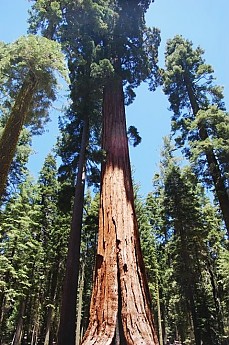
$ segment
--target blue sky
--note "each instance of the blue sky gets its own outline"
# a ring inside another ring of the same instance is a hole
[[[180,34],[205,50],[205,56],[206,62],[212,65],[215,71],[216,83],[224,86],[224,92],[227,109],[229,104],[229,45],[227,33],[228,29],[229,0],[194,0],[190,1],[186,0],[156,0],[151,6],[147,14],[147,24],[150,26],[157,26],[161,31],[161,36],[162,40],[159,55],[160,59],[159,64],[163,67],[164,59],[164,50],[167,39],[174,37],[176,34]],[[146,83],[136,89],[137,97],[133,104],[126,108],[128,125],[133,125],[137,127],[142,137],[142,143],[136,148],[130,148],[131,161],[134,171],[135,181],[141,185],[141,193],[145,194],[152,189],[152,178],[158,167],[163,136],[169,135],[171,113],[167,110],[169,106],[167,99],[159,88],[155,93],[148,91]],[[7,42],[15,41],[20,35],[26,34],[27,26],[27,11],[31,3],[26,0],[0,0],[0,40]],[[55,142],[58,131],[58,110],[52,110],[52,121],[47,127],[47,132],[41,136],[33,138],[33,147],[35,152],[30,160],[29,167],[33,175],[36,176],[42,165],[45,157],[49,152]],[[56,106],[61,108],[61,104],[68,102],[60,95],[59,100]]]

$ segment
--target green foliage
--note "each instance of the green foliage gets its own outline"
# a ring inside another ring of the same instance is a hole
[[[203,181],[211,186],[214,183],[217,194],[216,180],[221,179],[223,184],[227,185],[228,157],[228,116],[224,108],[222,87],[215,85],[213,74],[213,68],[205,63],[203,56],[204,51],[200,47],[194,48],[192,42],[183,38],[182,36],[176,36],[168,41],[165,54],[166,68],[163,73],[164,91],[168,96],[170,103],[170,108],[173,112],[172,121],[172,128],[177,146],[181,148],[186,157],[190,159],[194,164],[197,174],[203,177]],[[216,172],[212,173],[214,169],[218,171],[216,176]],[[210,162],[209,157],[213,157]],[[213,170],[213,163],[215,167]]]
[[[229,122],[229,118],[228,113],[219,109],[215,106],[211,106],[206,110],[199,110],[194,121],[190,125],[190,135],[201,125],[206,127],[208,132],[208,136],[205,140],[201,140],[194,139],[189,141],[190,146],[192,155],[192,159],[196,164],[201,166],[204,172],[203,164],[201,164],[204,160],[205,153],[210,150],[214,150],[214,152],[217,157],[222,172],[226,181],[228,180],[229,162]]]
[[[39,36],[30,35],[28,36],[23,36],[13,43],[7,44],[1,43],[0,77],[1,80],[0,91],[2,102],[2,111],[1,116],[8,117],[12,108],[15,99],[21,86],[28,76],[31,75],[36,79],[37,83],[36,91],[30,106],[29,113],[26,120],[26,125],[29,125],[34,132],[42,130],[44,124],[48,119],[48,109],[56,97],[57,87],[57,77],[56,72],[67,80],[67,70],[59,44],[55,42]]]
[[[60,212],[57,207],[57,199],[59,186],[57,180],[56,162],[53,156],[48,155],[40,174],[38,185],[34,185],[30,178],[21,185],[19,194],[12,197],[1,211],[1,239],[0,262],[0,294],[2,323],[0,331],[2,340],[9,342],[13,339],[14,326],[17,324],[17,319],[22,301],[25,303],[25,309],[23,315],[23,333],[29,343],[31,340],[33,326],[39,322],[43,325],[40,331],[40,336],[43,337],[46,331],[47,314],[50,307],[58,315],[59,311],[60,295],[66,252],[66,238],[69,231],[70,215],[65,215]],[[57,327],[57,321],[51,320],[53,332]]]
[[[0,258],[1,276],[0,280],[6,282],[1,287],[1,301],[3,301],[1,308],[5,309],[3,316],[1,331],[1,339],[9,340],[12,335],[14,320],[20,299],[28,294],[31,288],[31,283],[34,276],[34,266],[36,261],[38,271],[39,269],[39,258],[42,253],[42,249],[37,237],[37,230],[38,226],[37,219],[37,215],[39,211],[39,206],[34,203],[36,196],[36,190],[32,185],[30,180],[26,182],[19,195],[12,198],[1,215],[1,253]]]
[[[135,186],[135,208],[138,224],[140,235],[142,253],[143,253],[145,267],[150,290],[152,297],[153,302],[154,300],[154,311],[156,308],[155,304],[157,299],[156,292],[156,283],[158,276],[158,266],[156,252],[155,235],[150,224],[149,219],[149,215],[148,210],[145,203],[142,198],[138,194],[138,188],[139,187]]]
[[[108,78],[112,77],[114,74],[114,68],[108,59],[102,59],[104,60],[100,60],[98,64],[94,62],[94,63],[91,64],[91,77],[97,79],[101,80],[105,80]]]
[[[81,263],[80,261],[81,269],[84,264],[84,274],[83,301],[83,306],[81,324],[81,328],[85,331],[88,323],[89,317],[89,311],[91,294],[92,290],[93,280],[93,276],[95,264],[97,241],[98,228],[99,216],[99,194],[92,196],[89,190],[88,190],[85,197],[84,208],[83,222],[82,227],[81,250]]]
[[[187,90],[186,82],[188,80],[193,89],[193,91],[196,96],[198,105],[200,109],[205,109],[212,104],[214,104],[220,109],[224,109],[222,89],[214,85],[213,70],[211,66],[206,64],[202,56],[204,52],[199,46],[195,50],[191,41],[185,39],[181,36],[176,36],[167,42],[165,57],[166,61],[166,68],[163,74],[164,88],[165,94],[169,96],[170,106],[174,113],[173,119],[177,122],[181,113],[182,109],[190,108],[190,99]],[[193,119],[195,115],[193,112],[185,114],[185,119]]]
[[[129,138],[129,139],[133,145],[135,147],[141,143],[141,138],[137,129],[135,126],[130,126],[128,129],[127,134]]]
[[[16,153],[12,163],[11,166],[8,178],[8,184],[4,195],[1,201],[4,203],[10,195],[10,192],[14,192],[17,188],[18,184],[22,183],[25,179],[27,174],[27,169],[26,165],[28,161],[29,155],[30,155],[32,151],[31,144],[31,136],[30,132],[26,129],[24,128],[21,133],[17,147]],[[2,130],[3,132],[4,127],[0,125],[0,137],[1,135]],[[4,122],[4,118],[0,118],[0,122]]]
[[[217,211],[206,197],[196,177],[188,167],[180,168],[172,154],[173,148],[167,138],[162,155],[160,174],[154,178],[154,192],[147,196],[147,207],[154,235],[156,239],[156,251],[157,255],[159,288],[161,298],[160,303],[164,333],[171,339],[176,339],[176,329],[182,341],[196,342],[201,341],[205,344],[214,344],[221,339],[226,329],[223,325],[227,318],[227,313],[222,314],[221,311],[227,304],[226,290],[221,290],[222,286],[219,282],[221,275],[219,267],[221,253],[225,247],[225,234]],[[192,339],[192,323],[194,330],[196,340]],[[190,323],[190,316],[193,321]]]
[[[95,78],[99,77],[104,82],[115,72],[116,76],[121,77],[125,84],[132,89],[137,86],[144,80],[150,80],[152,90],[159,83],[159,77],[157,63],[158,47],[160,43],[160,39],[159,30],[146,28],[144,19],[144,15],[151,1],[132,1],[131,3],[120,1],[90,1],[70,2],[66,0],[58,3],[62,13],[62,18],[58,17],[49,7],[47,1],[39,1],[35,2],[32,8],[30,23],[32,32],[40,29],[43,34],[46,33],[48,25],[52,26],[54,22],[55,29],[54,37],[63,43],[63,46],[68,56],[75,56],[75,62],[82,67],[90,62],[91,70],[90,75]],[[76,41],[73,37],[77,37]]]

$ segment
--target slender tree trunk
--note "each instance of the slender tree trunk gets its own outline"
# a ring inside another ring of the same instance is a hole
[[[48,309],[46,323],[46,331],[45,336],[44,345],[49,345],[50,334],[51,330],[52,321],[53,313],[53,308],[49,306]]]
[[[159,340],[159,344],[162,345],[163,345],[163,339],[162,324],[161,313],[160,298],[159,285],[158,278],[156,278],[156,285],[157,301],[158,318],[158,328]]]
[[[191,315],[192,316],[193,328],[195,340],[195,345],[200,345],[202,344],[200,330],[197,318],[197,316],[195,304],[192,292],[190,290],[189,293],[188,299]]]
[[[82,316],[83,298],[84,283],[85,277],[85,262],[82,262],[81,270],[79,287],[78,302],[77,316],[76,333],[76,340],[75,345],[79,345],[80,344],[81,334],[81,320]]]
[[[29,290],[28,292],[26,306],[26,322],[24,326],[24,333],[26,336],[26,343],[28,343],[32,345],[36,345],[38,336],[41,332],[40,331],[41,328],[40,323],[40,319],[41,315],[40,314],[41,308],[40,294],[40,290],[42,289],[41,286],[39,290],[34,290],[32,296],[31,295]],[[31,276],[31,280],[32,282],[32,278]]]
[[[106,153],[106,161],[103,165],[100,204],[98,247],[96,262],[96,271],[90,309],[90,318],[89,325],[81,345],[119,345],[135,345],[140,344],[151,345],[158,344],[150,307],[150,298],[140,246],[136,217],[134,207],[134,196],[132,184],[125,119],[124,100],[121,81],[113,81],[104,89],[103,114],[103,148]]]
[[[37,320],[35,320],[32,330],[31,339],[31,343],[28,343],[32,345],[37,345],[38,341],[39,327],[39,318],[37,314]]]
[[[221,308],[221,303],[219,295],[219,289],[215,275],[214,270],[210,262],[210,260],[208,260],[208,271],[210,275],[210,279],[212,288],[212,293],[215,306],[216,313],[216,317],[218,324],[218,332],[220,335],[220,337],[223,337],[225,335],[224,324],[223,316]]]
[[[28,77],[24,82],[16,98],[15,103],[12,109],[11,114],[3,131],[3,133],[0,139],[0,198],[4,191],[6,184],[7,178],[13,158],[15,154],[16,149],[19,137],[29,109],[30,104],[32,100],[37,83],[34,75],[31,72]]]
[[[229,196],[227,192],[226,188],[220,169],[217,159],[213,150],[213,149],[205,149],[205,153],[207,161],[210,174],[212,178],[215,189],[216,194],[219,202],[220,207],[227,230],[228,237],[229,239]],[[200,109],[195,95],[191,84],[188,77],[185,74],[184,78],[189,98],[193,113],[195,117]],[[209,138],[207,130],[205,124],[199,124],[198,128],[200,140],[204,141]]]
[[[5,292],[4,289],[1,293],[0,302],[0,345],[2,345],[4,343],[3,336],[6,325],[6,316],[4,311],[5,307],[6,299]],[[8,283],[8,281],[6,281],[4,282]]]
[[[26,306],[25,299],[22,299],[20,303],[19,309],[19,313],[17,323],[16,329],[14,335],[13,340],[11,344],[14,345],[20,345],[22,336],[23,328],[23,320],[25,309],[25,304]]]
[[[56,258],[57,262],[54,267],[53,270],[51,282],[50,295],[50,303],[53,304],[54,304],[57,287],[58,276],[59,268],[59,260],[57,259],[58,255]],[[50,341],[50,337],[52,325],[53,317],[53,306],[50,306],[48,307],[46,325],[45,336],[44,345],[49,345]]]
[[[89,134],[89,120],[87,116],[84,121],[84,122],[79,159],[74,201],[73,214],[70,234],[69,238],[66,268],[62,297],[62,301],[60,315],[60,321],[58,333],[58,345],[75,345],[76,321],[76,309],[77,291],[79,270],[80,248],[82,223],[85,184],[85,171],[84,173],[87,147]]]

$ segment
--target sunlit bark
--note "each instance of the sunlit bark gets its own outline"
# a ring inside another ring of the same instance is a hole
[[[29,110],[30,105],[34,94],[37,83],[35,77],[32,72],[24,82],[21,88],[15,101],[11,114],[3,131],[3,133],[0,139],[0,198],[4,191],[6,184],[8,175],[13,158],[15,154],[18,141],[19,137],[27,115]]]
[[[95,278],[90,310],[90,323],[83,340],[82,345],[107,345],[112,344],[133,345],[140,344],[151,345],[158,344],[150,308],[150,297],[146,279],[140,246],[137,222],[134,207],[134,198],[131,175],[127,136],[126,131],[123,91],[121,81],[113,81],[104,89],[103,116],[103,149],[106,153],[106,159],[102,169],[102,177],[99,224],[98,247]]]

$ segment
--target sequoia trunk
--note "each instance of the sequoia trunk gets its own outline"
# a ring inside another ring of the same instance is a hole
[[[19,137],[27,115],[29,108],[31,102],[33,97],[37,82],[36,81],[35,76],[31,73],[28,77],[24,82],[19,92],[12,110],[11,114],[3,131],[3,133],[0,139],[0,198],[4,191],[11,163],[15,154],[16,149]]]
[[[151,345],[158,344],[150,307],[150,298],[140,246],[138,229],[134,207],[134,197],[131,176],[130,164],[125,120],[124,99],[121,81],[113,81],[104,89],[103,112],[103,149],[106,153],[106,160],[102,168],[98,245],[95,278],[91,301],[89,326],[85,334],[82,345],[119,345],[133,345],[140,344]]]

